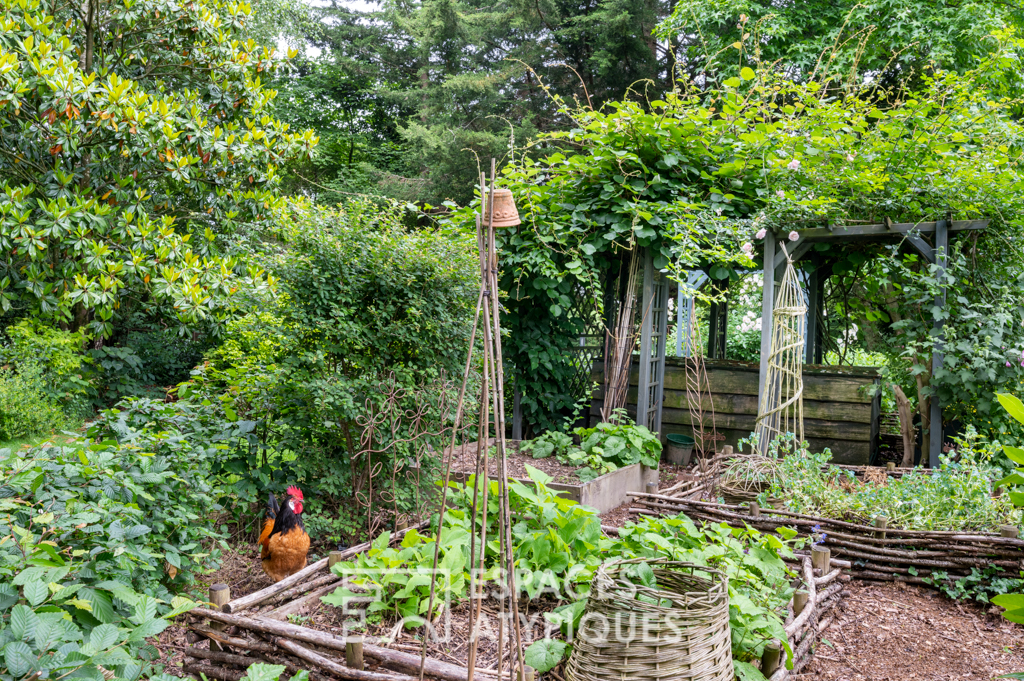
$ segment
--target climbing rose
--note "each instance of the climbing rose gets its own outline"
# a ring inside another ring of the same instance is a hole
[[[750,256],[752,252],[753,248],[752,244],[748,242],[742,245],[742,251],[748,256]]]
[[[799,160],[795,159],[793,159],[788,165],[787,163],[787,168],[791,170],[797,170],[800,168],[800,164]]]
[[[762,228],[756,233],[755,238],[758,239],[763,239],[766,235],[766,228]]]
[[[778,190],[777,189],[776,194],[778,198],[785,198],[785,194],[783,190]]]
[[[788,236],[789,241],[794,241],[798,240],[799,236],[797,232],[795,231],[791,231]]]

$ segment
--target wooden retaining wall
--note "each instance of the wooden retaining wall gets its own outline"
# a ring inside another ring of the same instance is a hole
[[[835,463],[866,465],[878,440],[879,400],[868,395],[870,386],[878,380],[877,369],[864,367],[831,367],[808,365],[804,367],[804,430],[813,452],[828,447]],[[719,448],[726,444],[736,446],[740,439],[748,437],[754,429],[757,411],[759,368],[758,364],[726,360],[705,360],[711,393],[710,400],[706,394],[703,402],[705,430],[711,426],[710,410],[713,404],[715,428],[726,439],[718,442]],[[691,434],[691,419],[685,389],[685,358],[667,358],[661,438],[670,433]],[[591,408],[591,425],[603,404],[603,366],[596,366],[593,379],[599,384]],[[638,369],[635,364],[631,375],[628,405],[631,414],[635,414]]]

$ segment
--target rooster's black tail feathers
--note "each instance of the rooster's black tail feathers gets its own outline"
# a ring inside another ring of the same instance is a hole
[[[267,517],[271,519],[276,519],[278,513],[280,508],[274,495],[271,491],[268,496],[267,509]]]

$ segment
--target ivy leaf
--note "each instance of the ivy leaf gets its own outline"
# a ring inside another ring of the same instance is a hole
[[[531,666],[540,674],[551,670],[561,662],[565,653],[567,646],[565,642],[553,639],[543,639],[533,643],[525,649],[524,658],[525,664]]]

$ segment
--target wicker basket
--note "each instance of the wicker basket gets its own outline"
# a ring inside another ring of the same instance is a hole
[[[603,565],[595,576],[586,611],[574,640],[574,648],[566,669],[566,681],[733,681],[727,578],[718,571],[686,563],[663,560],[645,561],[638,559]],[[657,582],[657,588],[641,586],[627,580],[622,573],[629,567],[643,562],[651,566]],[[710,579],[695,575],[695,571],[711,575]]]

